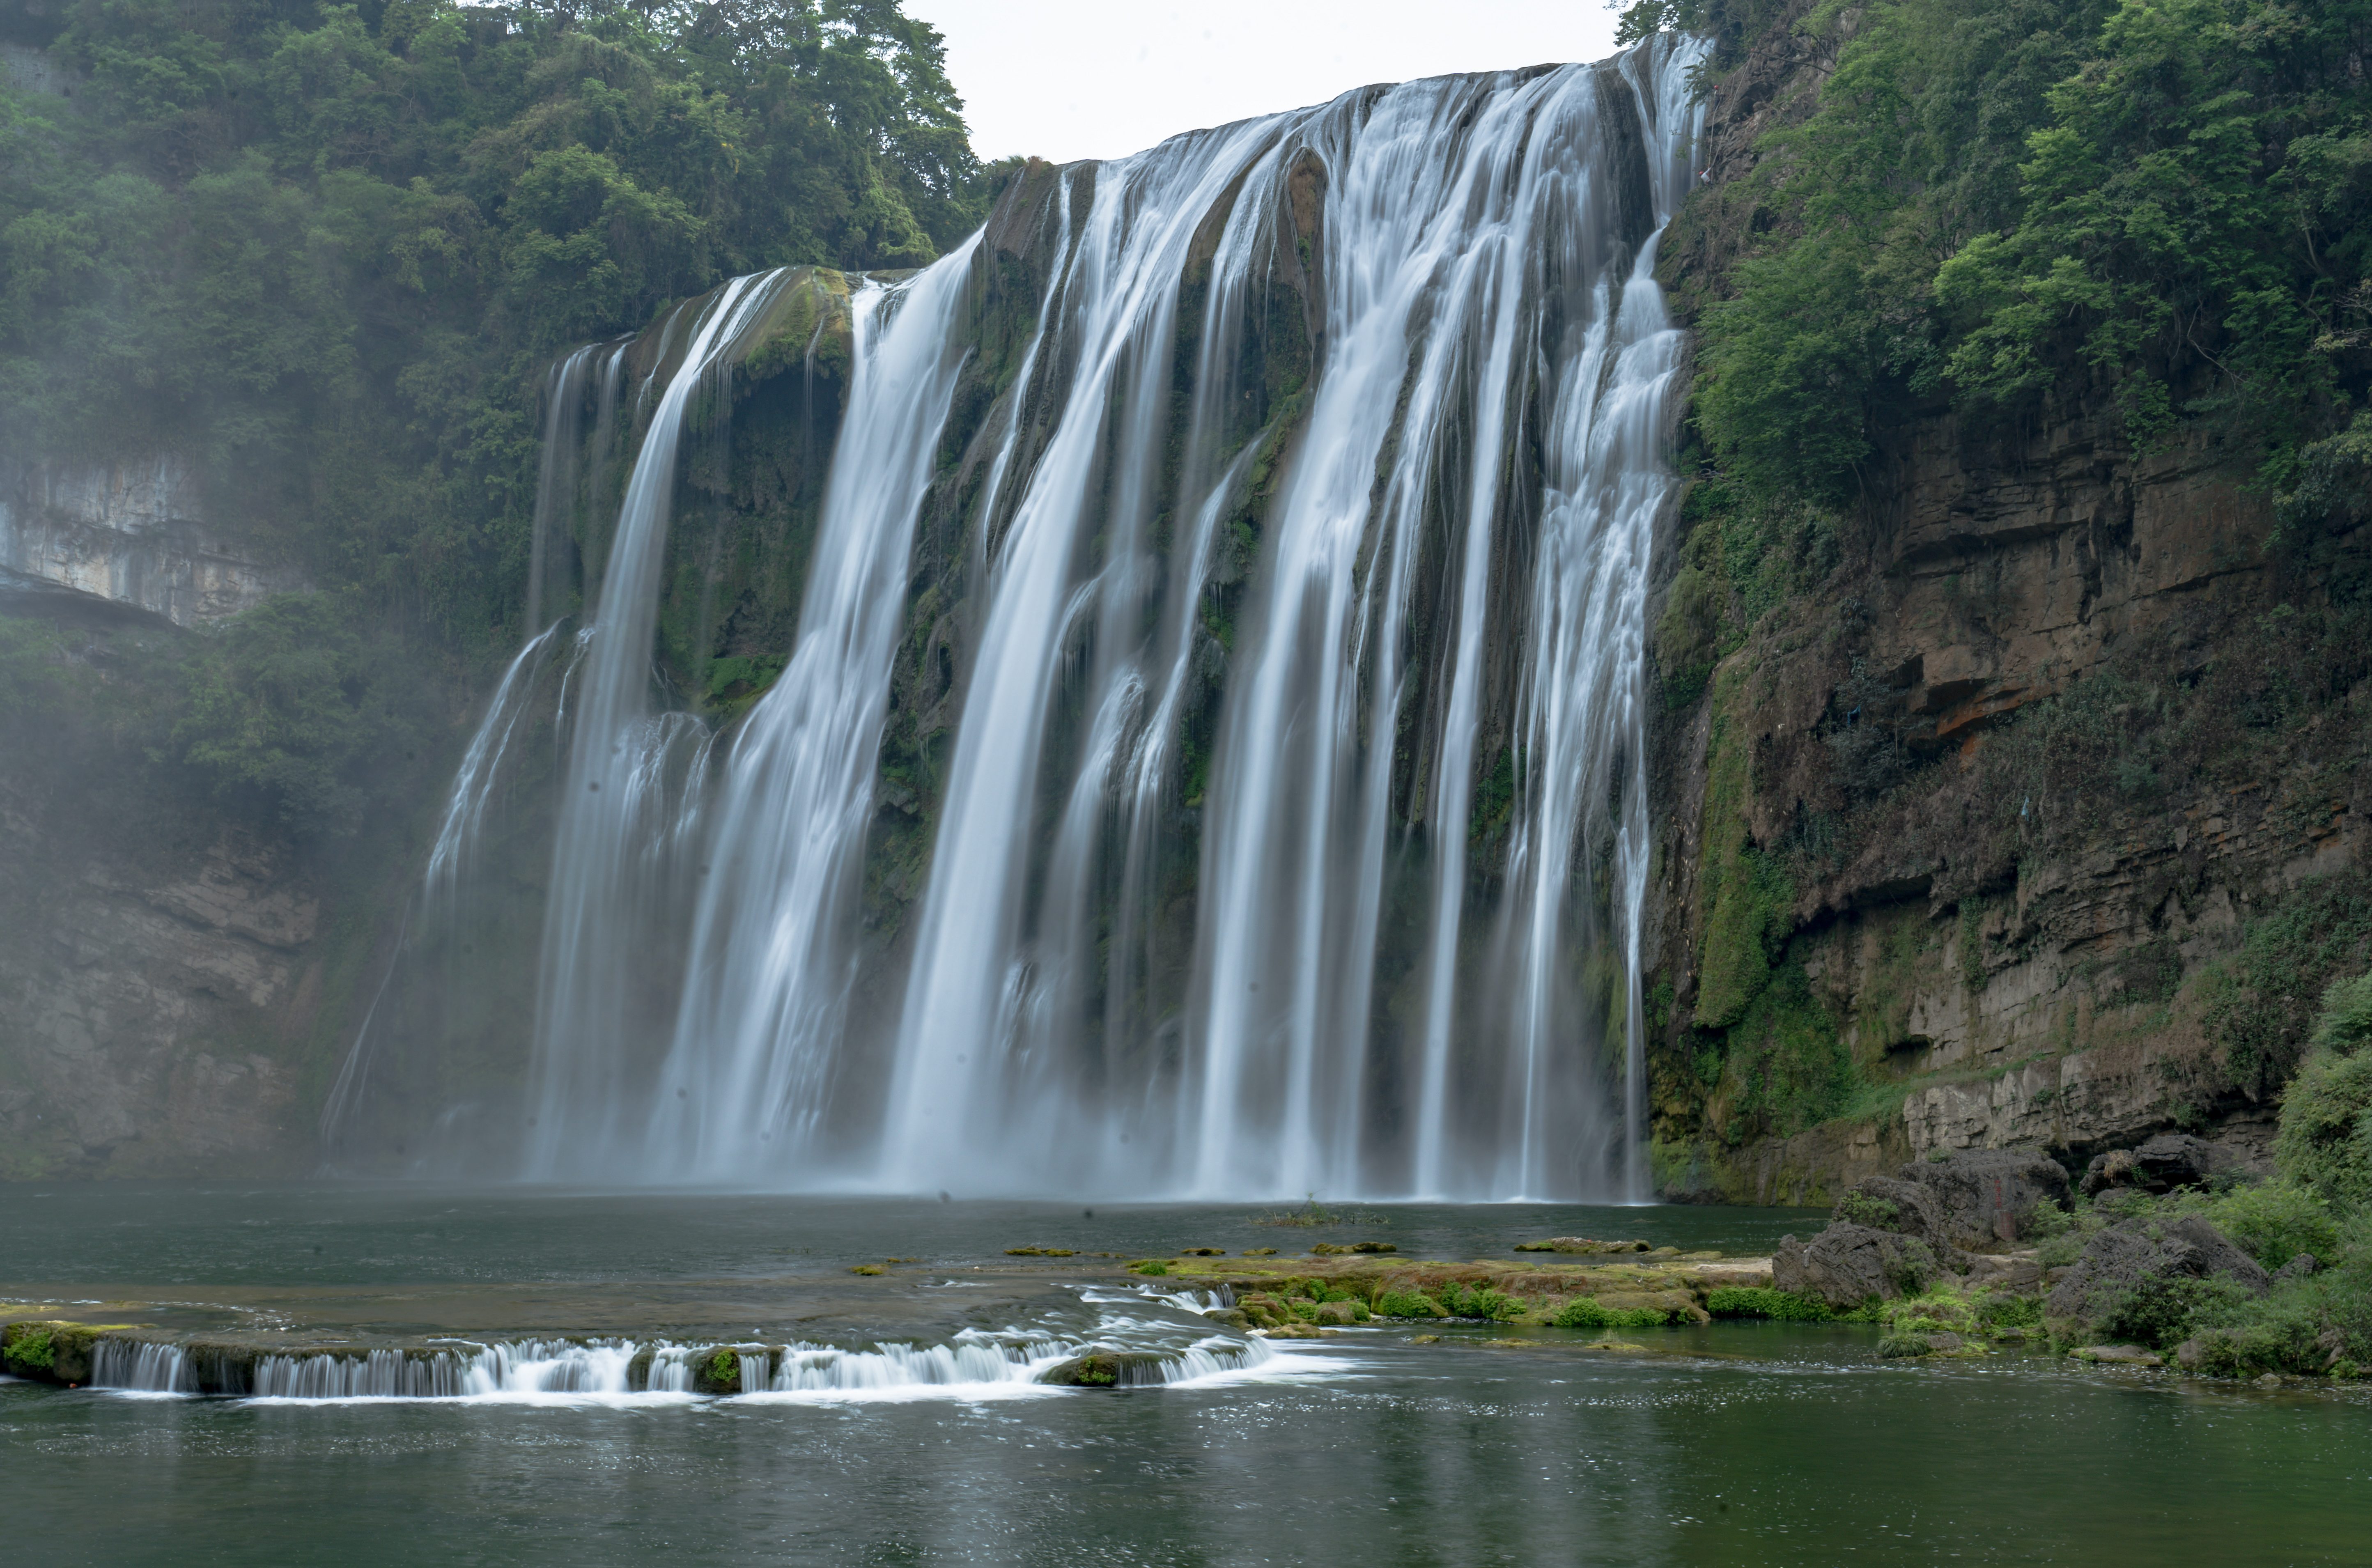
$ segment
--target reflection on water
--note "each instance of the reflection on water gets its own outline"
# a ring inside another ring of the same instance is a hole
[[[1377,1563],[2361,1562],[2372,1518],[2372,1404],[2355,1397],[2261,1396],[2126,1374],[2076,1372],[2038,1353],[1942,1368],[1879,1365],[1864,1330],[1724,1327],[1639,1337],[1650,1353],[1587,1352],[1575,1336],[1530,1348],[1484,1348],[1481,1330],[1424,1347],[1390,1330],[1297,1349],[1293,1376],[1124,1392],[1064,1391],[1029,1400],[811,1403],[773,1395],[671,1404],[291,1403],[122,1399],[0,1384],[0,1466],[41,1483],[10,1488],[9,1539],[58,1544],[46,1560],[114,1563],[942,1562],[1014,1563]]]
[[[1586,1334],[1448,1326],[1432,1344],[1403,1325],[1259,1346],[1198,1314],[1217,1303],[1145,1283],[969,1268],[1018,1242],[1140,1254],[1190,1245],[1301,1247],[1330,1234],[1248,1225],[1243,1210],[1098,1210],[722,1197],[469,1196],[349,1189],[17,1189],[0,1194],[0,1270],[21,1278],[157,1285],[176,1270],[182,1300],[270,1293],[293,1315],[355,1297],[448,1318],[490,1310],[571,1317],[568,1341],[476,1332],[454,1340],[458,1397],[390,1399],[314,1372],[332,1400],[145,1397],[0,1381],[0,1562],[246,1564],[903,1562],[1205,1564],[2364,1563],[2372,1532],[2372,1394],[2262,1390],[2078,1366],[2036,1350],[1937,1366],[1879,1362],[1871,1328],[1729,1324],[1624,1334],[1636,1350],[1592,1349]],[[1389,1209],[1372,1229],[1413,1255],[1503,1256],[1517,1238],[1579,1230],[1737,1250],[1805,1218],[1764,1212]],[[725,1318],[751,1302],[776,1315],[741,1365],[742,1394],[703,1398],[660,1364],[683,1369],[686,1312]],[[1169,1358],[1165,1386],[1050,1390],[1025,1376],[1087,1343]],[[845,1260],[895,1253],[937,1263],[852,1281]],[[638,1328],[587,1344],[587,1305]],[[634,1354],[648,1349],[645,1393],[626,1392]]]
[[[1641,1237],[1683,1248],[1764,1253],[1783,1232],[1818,1229],[1816,1211],[1689,1206],[1488,1205],[1353,1205],[1331,1211],[1357,1223],[1319,1227],[1263,1225],[1258,1206],[1129,1205],[836,1198],[780,1194],[447,1191],[423,1185],[289,1184],[23,1184],[0,1186],[0,1287],[11,1283],[331,1284],[487,1280],[587,1281],[706,1279],[820,1270],[899,1254],[946,1266],[1003,1260],[1006,1247],[1033,1245],[1145,1256],[1192,1245],[1304,1252],[1314,1241],[1388,1240],[1406,1258],[1507,1258],[1515,1242],[1553,1236]]]

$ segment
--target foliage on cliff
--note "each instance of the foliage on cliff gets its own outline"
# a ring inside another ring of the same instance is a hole
[[[61,94],[21,74],[0,96],[0,451],[15,462],[115,460],[164,449],[194,460],[205,514],[252,550],[300,569],[319,596],[271,603],[136,676],[178,717],[140,749],[301,830],[351,827],[413,758],[421,725],[384,694],[424,686],[455,689],[519,634],[535,485],[537,377],[560,345],[641,328],[660,307],[738,273],[791,262],[889,268],[923,263],[981,220],[987,196],[933,31],[887,0],[524,0],[491,7],[441,0],[73,0],[0,21],[0,40],[41,51]]]
[[[1732,474],[1764,493],[1848,496],[1884,420],[1922,404],[2020,414],[2069,391],[2107,392],[2135,442],[2152,442],[2183,421],[2210,421],[2251,450],[2264,480],[2288,491],[2307,473],[2309,449],[2344,424],[2372,389],[2372,0],[1894,0],[1849,14],[1826,5],[1795,25],[1815,30],[1858,21],[1809,119],[1770,134],[1760,172],[1784,221],[1728,280],[1731,296],[1704,314],[1696,420]],[[1716,3],[1665,7],[1682,22],[1728,9]]]
[[[922,262],[979,221],[986,195],[932,30],[887,0],[526,0],[489,7],[440,0],[72,0],[45,17],[16,15],[6,31],[75,74],[69,94],[0,92],[0,447],[21,459],[109,457],[164,446],[198,458],[209,506],[328,588],[349,587],[442,643],[473,653],[511,640],[533,502],[533,377],[556,345],[642,326],[659,305],[764,265],[906,266]]]

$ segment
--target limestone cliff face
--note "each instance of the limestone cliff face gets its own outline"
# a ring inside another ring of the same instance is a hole
[[[2261,1152],[2312,999],[2335,969],[2362,968],[2366,826],[2365,670],[2330,645],[2333,584],[2361,540],[2281,541],[2246,460],[2195,439],[2145,452],[2122,440],[2107,409],[2075,395],[2029,425],[1977,425],[1941,410],[1913,411],[1888,433],[1858,505],[1842,517],[1800,519],[1792,597],[1757,621],[1694,695],[1676,685],[1658,738],[1661,851],[1648,957],[1655,1008],[1654,1113],[1660,1181],[1675,1196],[1824,1203],[1849,1182],[1929,1150],[2038,1142],[2076,1158],[2176,1124]],[[1677,297],[1701,303],[1717,291],[1719,269],[1772,215],[1757,207],[1752,136],[1808,109],[1835,50],[1779,28],[1715,94],[1707,135],[1713,178],[1681,215],[1665,267]],[[1742,606],[1703,603],[1698,562],[1718,520],[1680,524],[1663,562],[1666,653],[1693,618],[1752,619]]]
[[[323,943],[321,891],[285,844],[198,811],[159,815],[152,804],[23,761],[0,772],[0,1178],[282,1173],[310,1164],[310,1126],[326,1057],[341,1025],[323,1003],[345,993],[332,971],[336,944]]]
[[[0,591],[59,594],[143,610],[186,628],[237,614],[273,593],[299,590],[305,586],[295,573],[259,561],[235,536],[209,524],[188,464],[169,453],[109,463],[34,464],[0,482]]]

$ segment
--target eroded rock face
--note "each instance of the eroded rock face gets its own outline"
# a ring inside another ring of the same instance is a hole
[[[2033,1229],[2038,1209],[2064,1201],[2069,1191],[2065,1170],[2041,1150],[2031,1149],[1959,1150],[1943,1160],[1909,1162],[1894,1177],[1865,1178],[1839,1201],[1832,1217],[1839,1223],[1857,1224],[1921,1239],[1945,1260],[1959,1252],[1984,1252],[2015,1243]]]
[[[2203,1218],[2190,1216],[2173,1221],[2127,1220],[2092,1237],[2079,1261],[2055,1283],[2044,1304],[2047,1318],[2073,1324],[2094,1324],[2133,1293],[2155,1283],[2176,1280],[2225,1279],[2256,1295],[2269,1288],[2270,1279],[2263,1268]]]
[[[312,1108],[295,1104],[305,1066],[290,1048],[307,1044],[324,1002],[320,900],[285,848],[219,823],[197,849],[176,844],[145,824],[129,832],[30,798],[0,778],[0,1178],[272,1171],[302,1167]]]
[[[2178,1132],[2155,1135],[2133,1149],[2110,1151],[2095,1156],[2086,1170],[2081,1188],[2088,1197],[2109,1188],[2128,1187],[2157,1194],[2203,1183],[2218,1169],[2226,1168],[2229,1161],[2215,1145],[2203,1139]]]
[[[1964,1149],[1941,1161],[1919,1161],[1904,1166],[1901,1175],[1928,1191],[1942,1220],[1941,1239],[1946,1245],[1971,1251],[1990,1250],[1999,1245],[2014,1243],[2031,1231],[2037,1211],[2045,1204],[2064,1202],[2070,1190],[2065,1169],[2040,1149]]]
[[[187,628],[237,613],[272,594],[303,587],[294,574],[264,564],[237,540],[204,520],[189,465],[174,455],[163,454],[98,464],[33,466],[0,480],[0,586],[82,596],[137,609]]]
[[[2199,1128],[2236,1165],[2262,1167],[2277,1081],[2235,1086],[2220,1074],[2220,1043],[2168,1000],[2238,948],[2246,927],[2319,878],[2358,877],[2372,859],[2372,770],[2362,770],[2362,694],[2335,691],[2298,723],[2254,729],[2248,772],[2169,766],[2138,791],[2087,777],[2072,802],[2012,787],[1990,760],[2039,703],[2117,681],[2170,701],[2219,660],[2235,668],[2262,617],[2313,585],[2280,582],[2271,509],[2240,455],[2198,429],[2149,451],[2124,439],[2110,407],[2076,396],[2020,428],[1933,410],[1889,419],[1861,495],[1803,594],[1711,670],[1701,695],[1671,709],[1657,734],[1656,819],[1662,874],[1645,908],[1645,967],[1670,989],[1664,1039],[1652,1046],[1655,1126],[1667,1196],[1735,1202],[1826,1203],[1908,1155],[2034,1144],[2082,1161],[2178,1127]],[[1865,1084],[1900,1086],[1901,1097],[1870,1119],[1796,1128],[1738,1124],[1735,1089],[1698,1070],[1708,1046],[1691,1028],[1705,975],[1734,972],[1707,947],[1715,812],[1743,824],[1756,851],[1779,855],[1812,825],[1853,820],[1834,856],[1810,854],[1785,918],[1795,929],[1786,958]],[[1701,147],[1706,171],[1660,247],[1659,273],[1683,319],[1724,296],[1724,266],[1783,218],[1755,171],[1771,130],[1809,114],[1851,28],[1796,29],[1782,19],[1710,96]],[[1891,772],[1856,775],[1846,729],[1883,726]],[[1680,573],[1685,525],[1658,546],[1659,573]],[[2002,848],[2005,814],[2017,819],[2015,852]]]
[[[1943,1272],[1932,1248],[1913,1237],[1855,1224],[1832,1225],[1807,1243],[1785,1237],[1773,1252],[1772,1276],[1775,1288],[1818,1297],[1837,1309],[1852,1308],[1874,1297],[1887,1299],[1921,1294]]]

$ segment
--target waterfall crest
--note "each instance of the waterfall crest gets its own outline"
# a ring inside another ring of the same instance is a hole
[[[1644,1197],[1640,942],[1647,873],[1645,625],[1653,535],[1677,492],[1663,458],[1683,346],[1652,276],[1657,238],[1693,174],[1695,41],[1658,37],[1607,63],[1413,82],[1182,137],[1114,163],[1023,170],[983,234],[920,274],[855,288],[846,397],[783,674],[727,728],[653,700],[653,642],[681,441],[724,385],[783,274],[739,279],[668,319],[634,405],[647,424],[573,659],[546,631],[506,676],[448,806],[431,877],[451,883],[523,693],[561,667],[562,769],[517,1168],[527,1177],[1150,1196],[1352,1195],[1477,1199]],[[583,351],[554,371],[575,410],[598,383],[608,428],[623,354]],[[544,510],[567,511],[577,465],[546,454]],[[535,594],[556,595],[540,527]]]

